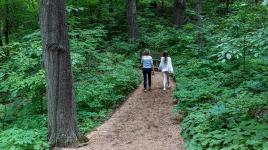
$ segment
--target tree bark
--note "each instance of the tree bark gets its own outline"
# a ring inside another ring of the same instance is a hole
[[[71,64],[70,52],[68,35],[67,31],[66,6],[66,0],[39,0],[39,12],[42,43],[46,76],[47,91],[48,103],[48,140],[51,148],[58,147],[66,147],[75,145],[79,143],[86,140],[85,137],[80,134],[77,124],[76,107],[75,96],[73,90],[73,82]]]
[[[161,0],[161,5],[160,5],[163,10],[164,8],[164,0]]]
[[[186,0],[174,0],[174,4],[173,8],[174,6],[173,10],[174,8],[173,12],[174,10],[173,19],[173,23],[175,27],[180,27],[184,22],[185,14],[186,4]]]
[[[6,16],[5,19],[5,26],[4,30],[5,42],[7,44],[9,44],[9,33],[10,31],[9,24],[10,26],[9,21],[9,9],[8,0],[4,1],[6,2],[5,5]]]
[[[114,9],[113,8],[113,0],[109,0],[109,13],[113,13]]]
[[[138,27],[137,23],[136,10],[137,12],[136,7],[136,0],[127,0],[127,15],[128,31],[128,37],[130,41],[136,40],[138,37]]]
[[[228,13],[229,11],[229,7],[230,1],[228,0],[226,0],[226,5],[225,12]]]
[[[77,8],[78,5],[77,2],[78,4],[77,0],[72,0],[72,4],[74,8]],[[78,11],[73,9],[72,11],[72,15],[76,17],[78,16]]]
[[[164,0],[161,0],[159,6],[159,12],[162,17],[165,11],[163,10],[165,10],[164,6],[165,8],[164,4]]]
[[[103,0],[99,0],[98,7],[98,11],[97,16],[99,20],[102,18],[103,12],[102,13],[103,10],[103,6],[104,8],[103,4],[104,4]]]
[[[195,11],[196,11],[197,21],[198,32],[197,33],[197,42],[199,46],[199,49],[202,50],[204,42],[203,41],[203,29],[202,18],[201,14],[202,10],[202,7],[201,0],[196,0]]]
[[[2,23],[0,21],[0,46],[3,46],[2,35]]]

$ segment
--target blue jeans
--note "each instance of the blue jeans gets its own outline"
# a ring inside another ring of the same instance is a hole
[[[152,68],[145,68],[141,69],[143,70],[144,84],[144,89],[147,89],[147,76],[148,78],[148,84],[150,89],[151,87],[151,74]]]

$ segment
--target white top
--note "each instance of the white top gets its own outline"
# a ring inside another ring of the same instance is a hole
[[[145,68],[152,68],[153,62],[153,60],[151,56],[142,56],[141,62],[144,69]]]
[[[172,64],[171,59],[170,57],[167,57],[167,62],[165,62],[165,58],[163,57],[161,57],[161,61],[158,69],[162,71],[160,72],[166,72],[173,73],[173,68]]]

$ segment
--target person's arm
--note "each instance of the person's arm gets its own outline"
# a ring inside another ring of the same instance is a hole
[[[158,69],[158,71],[161,71],[162,69],[162,56],[160,59],[160,63]]]
[[[154,76],[155,73],[154,68],[153,59],[151,58],[152,70]]]
[[[170,64],[169,62],[170,66],[169,65],[170,68],[170,73],[174,73],[174,70],[173,69],[171,57],[170,58]]]
[[[152,65],[152,70],[153,76],[155,74],[154,67],[154,65]]]
[[[143,55],[141,58],[140,68],[142,69],[143,67]]]

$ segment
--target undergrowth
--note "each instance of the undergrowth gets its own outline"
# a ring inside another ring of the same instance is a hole
[[[1,82],[0,85],[0,118],[1,120],[0,125],[1,129],[0,138],[0,149],[14,149],[19,150],[44,149],[48,149],[48,143],[46,142],[47,128],[47,122],[45,88],[45,78],[42,61],[42,54],[41,45],[39,37],[39,31],[24,37],[24,41],[8,45],[1,48],[1,52],[8,48],[11,51],[10,56],[0,55],[5,61],[1,62],[0,75]],[[82,132],[85,133],[90,131],[99,125],[107,118],[109,113],[114,109],[116,105],[123,101],[126,95],[132,91],[140,82],[140,75],[138,71],[135,67],[136,61],[135,57],[129,57],[122,53],[120,54],[108,52],[110,50],[100,50],[100,45],[105,42],[106,32],[102,26],[98,26],[93,29],[79,29],[73,30],[69,33],[70,37],[71,52],[73,71],[75,82],[74,84],[76,99],[78,107],[78,124]],[[126,45],[124,48],[131,52],[131,46]],[[117,48],[116,45],[112,48]]]

